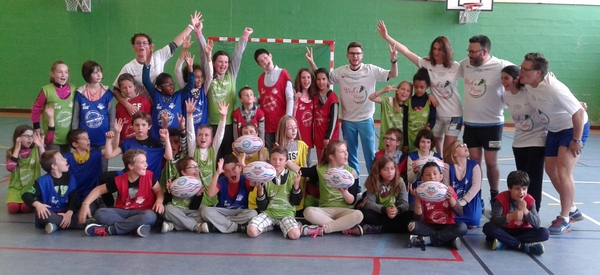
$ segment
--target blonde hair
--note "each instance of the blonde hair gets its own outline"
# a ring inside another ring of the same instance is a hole
[[[394,113],[398,113],[401,111],[400,106],[400,100],[398,97],[397,93],[395,93],[393,100]],[[409,84],[411,93],[412,95],[413,85],[411,82],[407,81],[403,81],[398,84],[397,89],[398,89],[404,84]]]
[[[294,122],[298,128],[298,124],[297,121],[294,117],[286,115],[287,116],[282,117],[279,122],[276,134],[276,138],[275,141],[281,146],[285,146],[287,143],[286,131],[286,127],[287,121],[294,121]],[[293,140],[295,141],[300,140],[300,133],[298,130],[296,136]]]
[[[54,62],[51,68],[51,72],[53,72],[57,69],[58,65],[64,64],[68,69],[68,65],[64,62],[62,60],[58,60]],[[50,83],[57,84],[54,81],[54,79],[51,75],[50,77]]]
[[[443,161],[448,164],[455,164],[456,162],[456,160],[454,158],[454,152],[458,146],[457,144],[461,144],[462,143],[460,140],[456,140],[444,148],[443,155]]]

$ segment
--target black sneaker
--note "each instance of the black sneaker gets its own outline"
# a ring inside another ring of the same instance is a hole
[[[364,234],[381,234],[383,233],[381,224],[378,226],[366,224],[362,226]]]

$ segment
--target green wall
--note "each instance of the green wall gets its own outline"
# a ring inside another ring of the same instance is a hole
[[[389,68],[389,57],[386,45],[376,32],[376,21],[381,19],[385,20],[392,36],[401,41],[419,55],[425,55],[433,38],[441,34],[449,37],[455,50],[455,58],[459,60],[465,57],[469,37],[481,33],[489,36],[493,43],[492,54],[520,65],[524,53],[535,51],[543,52],[551,62],[551,69],[561,81],[567,84],[579,99],[588,103],[588,109],[593,125],[600,125],[600,97],[597,93],[600,87],[597,75],[600,70],[598,59],[600,51],[600,6],[516,4],[495,3],[493,13],[481,13],[478,24],[458,25],[458,12],[446,12],[444,2],[384,0],[330,0],[326,1],[252,0],[209,1],[205,0],[114,0],[92,1],[92,13],[67,12],[63,0],[2,0],[0,4],[0,74],[1,108],[29,109],[41,87],[47,83],[50,66],[56,60],[61,59],[71,66],[70,82],[79,85],[84,83],[80,73],[80,66],[86,59],[93,59],[103,65],[106,84],[111,84],[122,66],[134,57],[129,40],[134,32],[149,32],[157,45],[164,45],[173,39],[188,23],[190,13],[197,9],[204,13],[206,36],[239,36],[245,26],[255,28],[252,37],[270,37],[331,39],[336,41],[336,66],[347,63],[344,53],[347,43],[357,40],[364,44],[364,61]],[[400,76],[390,83],[412,78],[416,68],[402,57],[399,62]],[[166,72],[172,72],[173,58],[166,67]],[[298,68],[287,68],[293,76]],[[255,62],[247,57],[244,62]]]

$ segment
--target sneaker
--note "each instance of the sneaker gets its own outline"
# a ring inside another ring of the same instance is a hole
[[[238,223],[238,227],[237,232],[242,233],[246,233],[247,231],[247,226],[246,224],[242,225],[239,225]]]
[[[91,224],[87,225],[84,230],[87,235],[92,236],[108,236],[108,228],[109,227],[98,224],[91,223],[93,224]]]
[[[318,236],[323,236],[324,234],[324,226],[314,225],[303,225],[301,228],[301,236],[309,236],[313,238],[315,238]]]
[[[503,243],[496,239],[495,238],[492,244],[492,250],[502,250],[506,248],[506,244],[505,246]]]
[[[527,243],[523,244],[523,251],[528,254],[538,255],[538,256],[543,254],[545,250],[543,243],[537,242],[535,243]]]
[[[174,223],[170,222],[164,221],[161,228],[161,233],[163,233],[163,234],[174,230]]]
[[[84,224],[88,225],[93,223],[97,223],[97,220],[94,218],[87,218],[86,221],[86,223]]]
[[[149,235],[151,227],[150,226],[150,225],[145,224],[140,226],[135,231],[138,236],[143,238]]]
[[[482,214],[484,214],[485,209],[485,205],[484,200],[485,199],[481,198],[481,204]]]
[[[382,226],[376,226],[367,224],[362,226],[364,234],[382,234]]]
[[[425,250],[425,245],[424,241],[422,237],[418,235],[410,235],[409,238],[408,246],[409,248],[414,247],[419,247],[423,250]]]
[[[45,228],[46,233],[49,234],[50,234],[58,230],[58,226],[56,224],[50,223],[46,223]]]
[[[342,230],[342,234],[346,235],[350,235],[361,236],[365,233],[363,233],[363,229],[360,225],[356,225],[351,228],[346,230]]]
[[[573,212],[569,212],[570,222],[571,223],[572,223],[583,220],[584,219],[583,214],[579,211],[581,210],[577,209]]]
[[[194,226],[194,231],[198,233],[209,233],[209,228],[207,223],[197,223],[195,227]]]
[[[459,250],[462,244],[460,237],[455,238],[452,242],[452,247],[453,247],[457,250]]]
[[[553,221],[551,226],[548,229],[550,234],[555,235],[559,235],[564,233],[568,233],[570,230],[571,225],[569,221],[568,223],[563,217],[559,216],[557,216],[557,218]]]

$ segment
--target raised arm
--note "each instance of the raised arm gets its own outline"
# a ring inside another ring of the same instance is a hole
[[[223,169],[224,159],[222,158],[218,161],[217,165],[217,169],[209,185],[207,193],[206,193],[208,197],[214,197],[219,191],[218,186],[217,188],[219,176],[223,173]],[[245,184],[241,182],[240,182],[240,184]]]
[[[190,36],[186,36],[182,45],[182,50],[178,58],[175,66],[174,73],[179,89],[183,89],[183,87],[185,87],[186,82],[184,78],[183,79],[183,74],[182,69],[185,62],[185,57],[188,50],[192,43],[191,38]]]
[[[416,66],[419,66],[418,59],[419,61],[419,57],[408,49],[406,46],[397,41],[389,35],[386,27],[384,21],[380,20],[378,23],[378,31],[381,37],[387,41],[392,47],[403,55]]]
[[[388,74],[388,79],[395,78],[398,76],[397,54],[398,52],[395,50],[393,46],[389,45],[388,46],[390,51],[390,55],[391,69],[389,73]]]
[[[218,124],[214,139],[213,140],[213,147],[215,152],[218,152],[222,142],[224,135],[226,119],[227,114],[229,105],[225,102],[219,102],[219,113],[221,114],[221,118]]]
[[[204,54],[200,53],[200,57],[205,56],[204,60],[203,62],[201,58],[201,61],[204,67],[204,89],[205,95],[207,95],[213,78],[213,72],[212,68],[213,66],[211,57],[213,48],[213,41],[209,41],[204,48]]]
[[[376,103],[381,104],[383,99],[381,98],[381,94],[382,95],[395,89],[396,84],[394,84],[391,86],[389,85],[380,90],[379,90],[374,93],[370,94],[368,98],[372,101]]]
[[[183,29],[174,39],[173,42],[179,47],[184,41],[186,36],[189,36],[192,30],[193,31],[194,30],[194,26],[191,24],[190,24]],[[190,15],[190,17],[191,19],[196,18],[197,14],[193,14],[195,15]],[[199,16],[201,17],[201,13]]]
[[[245,27],[244,31],[242,36],[236,44],[232,58],[229,65],[229,68],[232,74],[233,79],[236,79],[241,63],[243,53],[246,47],[249,36],[253,33],[253,29],[251,28]]]
[[[196,137],[193,120],[194,122],[193,114],[196,102],[194,98],[190,98],[186,100],[186,107],[187,119],[186,119],[188,123],[186,124],[187,140],[187,156],[193,157],[194,155],[195,150],[196,146]]]
[[[312,48],[306,47],[307,52],[305,55],[305,56],[313,71],[314,72],[318,70],[318,68],[314,61],[313,56],[313,52]]]

